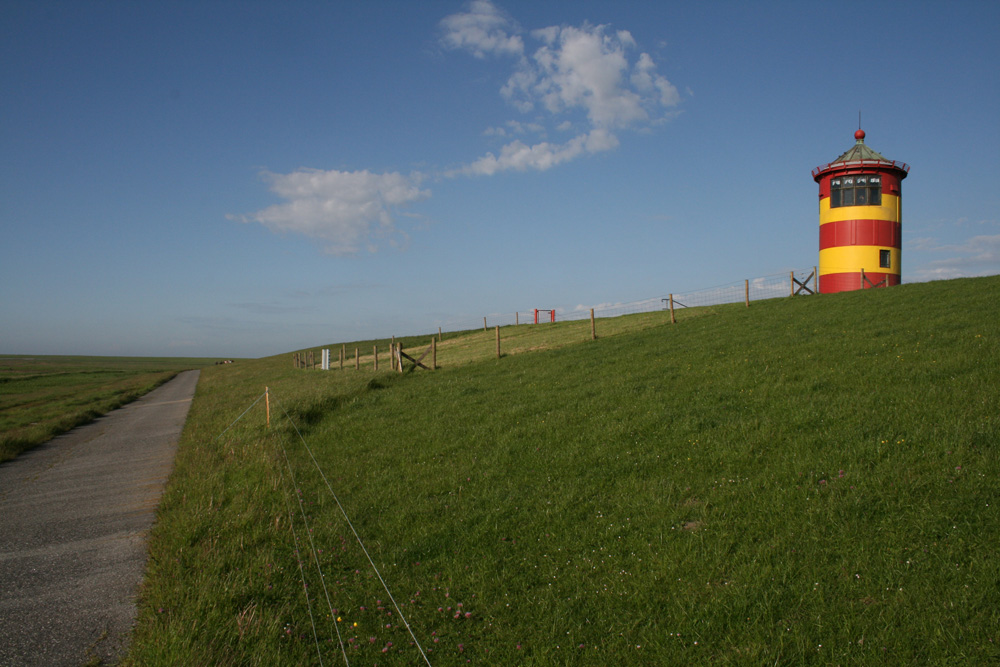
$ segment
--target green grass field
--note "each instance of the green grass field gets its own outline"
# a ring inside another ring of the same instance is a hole
[[[999,461],[1000,277],[940,282],[817,297],[800,297],[690,311],[674,326],[660,313],[598,321],[599,340],[589,341],[589,322],[503,328],[506,357],[495,359],[493,331],[446,336],[439,350],[440,371],[393,374],[386,368],[323,372],[292,369],[290,355],[204,370],[154,531],[139,616],[127,664],[255,665],[350,664],[426,664],[398,612],[404,615],[430,664],[606,665],[713,664],[996,664],[1000,659]],[[271,428],[265,426],[264,400],[233,424],[262,394],[270,386]],[[338,507],[338,498],[378,569],[377,576]]]
[[[181,370],[201,367],[214,363],[214,359],[102,357],[74,356],[0,356],[0,462],[14,458],[23,451],[132,401],[168,380]]]

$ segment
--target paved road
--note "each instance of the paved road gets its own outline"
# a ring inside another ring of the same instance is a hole
[[[77,666],[87,662],[115,663],[123,654],[136,614],[135,601],[147,559],[147,538],[163,488],[172,469],[176,447],[200,373],[189,370],[135,402],[0,465],[0,666]]]

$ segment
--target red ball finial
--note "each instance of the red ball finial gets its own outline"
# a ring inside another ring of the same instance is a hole
[[[855,132],[854,136],[857,141],[863,141],[865,137],[866,136],[864,131],[860,128]]]

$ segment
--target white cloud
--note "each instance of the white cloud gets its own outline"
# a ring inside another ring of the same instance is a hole
[[[625,50],[627,46],[620,38],[605,35],[603,26],[584,28],[564,27],[537,31],[533,34],[546,43],[533,54],[532,62],[524,61],[523,66],[530,68],[531,76],[512,78],[504,89],[508,96],[525,102],[537,100],[550,112],[555,114],[574,109],[584,109],[591,124],[598,127],[621,127],[649,119],[639,94],[624,85],[628,66]]]
[[[605,25],[552,26],[532,31],[528,35],[540,45],[528,56],[515,23],[487,0],[479,0],[471,4],[467,12],[452,15],[440,22],[445,31],[441,42],[449,48],[467,50],[480,59],[487,54],[512,56],[514,70],[500,91],[503,98],[516,109],[524,113],[541,110],[556,130],[567,131],[574,120],[583,120],[590,130],[564,144],[538,143],[530,146],[519,140],[501,147],[499,156],[490,152],[468,165],[449,174],[491,174],[506,170],[546,169],[580,156],[616,147],[619,141],[611,131],[626,129],[644,129],[667,118],[668,112],[680,102],[678,90],[658,72],[652,57],[645,51],[632,58],[638,44],[627,30],[612,31]],[[505,137],[519,132],[515,124],[487,129],[488,136]]]
[[[555,144],[548,142],[542,142],[530,146],[518,140],[505,145],[501,150],[499,156],[489,153],[470,164],[448,173],[447,176],[464,175],[492,175],[501,171],[514,170],[519,171],[534,170],[543,171],[583,155],[612,149],[618,146],[618,141],[615,136],[603,129],[596,129],[586,134],[580,135],[563,144]]]
[[[524,50],[523,39],[519,36],[511,33],[517,30],[512,20],[488,0],[475,0],[469,4],[468,11],[451,15],[442,20],[440,24],[444,31],[440,41],[448,48],[469,50],[476,58],[485,58],[486,54],[507,55],[520,55]]]
[[[664,77],[656,73],[654,64],[651,57],[646,53],[642,53],[631,75],[631,83],[640,91],[644,93],[652,93],[658,95],[660,104],[665,107],[673,107],[680,103],[680,99],[677,89]]]
[[[407,176],[394,172],[381,174],[364,171],[345,172],[333,170],[300,169],[288,174],[263,173],[263,178],[269,182],[271,191],[287,201],[261,210],[251,215],[235,218],[245,222],[258,222],[274,232],[299,234],[321,241],[331,255],[355,254],[363,247],[374,252],[379,240],[389,239],[400,234],[393,224],[393,215],[399,208],[430,197],[430,190],[420,190],[421,175],[417,173]]]
[[[630,65],[629,54],[637,45],[628,31],[620,30],[612,34],[602,25],[595,26],[585,25],[580,27],[551,27],[532,32],[532,36],[543,43],[531,56],[519,59],[516,70],[501,91],[504,97],[521,110],[532,109],[539,105],[553,114],[582,110],[593,127],[621,128],[644,124],[662,115],[668,107],[676,106],[680,100],[677,90],[666,78],[656,72],[656,67],[649,53],[640,53],[636,62]]]

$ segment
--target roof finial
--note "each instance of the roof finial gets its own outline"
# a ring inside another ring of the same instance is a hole
[[[865,133],[861,128],[861,110],[859,107],[859,115],[858,113],[859,118],[858,129],[855,133],[855,138],[858,143],[864,143]]]

